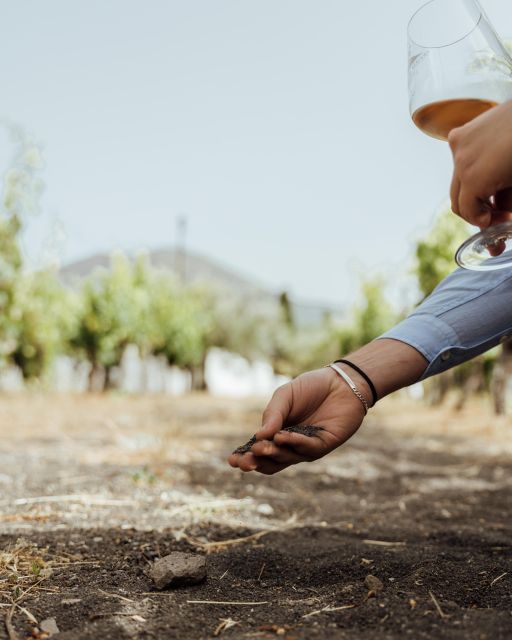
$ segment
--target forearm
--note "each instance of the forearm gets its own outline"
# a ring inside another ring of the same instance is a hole
[[[428,360],[414,348],[404,342],[392,339],[380,339],[370,343],[349,355],[345,358],[352,362],[365,372],[372,381],[374,385],[379,399],[401,388],[406,387],[418,381],[428,366]],[[350,376],[367,399],[370,405],[372,404],[372,397],[370,389],[363,377],[359,375],[356,371],[347,365],[340,365]]]

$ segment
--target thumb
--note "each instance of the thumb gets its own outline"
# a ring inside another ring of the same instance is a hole
[[[287,419],[291,410],[293,402],[292,382],[289,382],[276,390],[263,413],[262,420],[262,428],[257,432],[256,436],[258,440],[267,439],[271,440],[276,433],[281,430]]]

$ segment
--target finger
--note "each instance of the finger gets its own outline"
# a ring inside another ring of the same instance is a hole
[[[270,458],[275,462],[282,464],[295,464],[309,460],[311,458],[300,455],[288,447],[278,446],[273,442],[269,441],[261,441],[252,446],[252,452],[257,458],[256,462],[258,463],[261,457]]]
[[[252,453],[247,453],[242,455],[238,454],[231,454],[228,459],[229,465],[235,468],[238,468],[245,472],[252,471],[256,469],[257,465],[255,457]]]
[[[322,438],[318,436],[309,437],[298,433],[293,432],[281,431],[274,436],[274,442],[279,446],[286,446],[291,448],[297,453],[306,458],[315,459],[322,456],[336,446],[336,440],[333,435],[326,431],[322,432]]]
[[[291,465],[288,463],[278,463],[269,458],[260,458],[257,466],[255,470],[256,472],[261,473],[265,475],[273,475],[281,471]]]
[[[472,224],[481,228],[486,228],[491,224],[492,214],[482,200],[477,197],[461,184],[459,198],[460,216]]]
[[[460,181],[457,176],[455,171],[452,178],[451,189],[450,187],[451,209],[455,214],[460,215],[459,199],[460,189]]]
[[[506,248],[506,244],[503,240],[499,240],[499,241],[493,244],[489,244],[486,248],[491,257],[496,257],[500,255],[504,252]]]
[[[495,258],[503,253],[507,247],[507,243],[503,240],[499,240],[492,244],[488,244],[486,248],[489,253],[491,257]],[[512,219],[512,212],[508,211],[497,211],[492,214],[492,220],[491,224],[492,226],[506,222],[510,222]],[[500,209],[504,202],[503,198],[500,203]],[[498,201],[498,198],[495,199]],[[512,205],[512,202],[509,204]],[[510,195],[512,196],[512,192]]]
[[[287,383],[275,391],[269,403],[263,413],[262,420],[262,428],[257,432],[256,436],[258,440],[265,439],[271,440],[274,434],[282,428],[291,410],[293,400],[292,383]]]
[[[496,209],[501,212],[512,212],[512,189],[506,189],[499,192],[495,195],[495,199]]]

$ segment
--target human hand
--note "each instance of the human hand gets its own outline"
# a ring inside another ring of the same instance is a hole
[[[324,456],[348,440],[357,430],[361,424],[365,413],[362,404],[346,384],[331,368],[324,368],[303,374],[277,390],[263,413],[262,428],[256,433],[257,441],[248,454],[231,454],[228,464],[243,471],[256,471],[268,475],[272,475],[291,465],[315,460]],[[283,427],[301,424],[315,425],[324,428],[313,436],[307,436],[297,433],[281,431]],[[368,393],[358,381],[358,385],[368,398]]]
[[[451,130],[448,139],[453,154],[454,170],[451,188],[451,196],[452,210],[464,219],[482,229],[512,219],[512,142],[512,100],[493,108],[461,127]]]

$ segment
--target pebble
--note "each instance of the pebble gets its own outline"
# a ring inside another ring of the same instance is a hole
[[[50,636],[60,633],[60,631],[57,625],[55,618],[49,618],[42,621],[39,625],[40,630]]]
[[[365,579],[364,584],[368,588],[369,592],[373,594],[377,594],[383,590],[384,586],[381,580],[372,574],[368,574]]]
[[[197,584],[203,581],[206,577],[206,557],[202,555],[179,552],[175,552],[168,555],[155,561],[151,567],[149,574],[157,589],[164,589],[167,587],[176,587]]]

